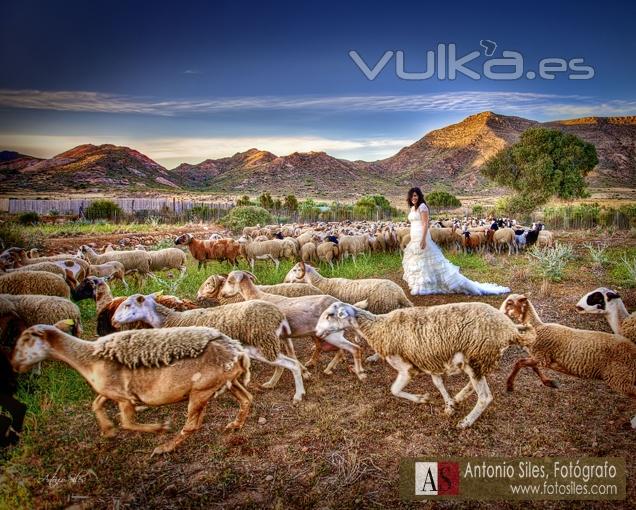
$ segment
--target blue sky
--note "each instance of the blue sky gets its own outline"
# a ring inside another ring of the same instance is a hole
[[[0,67],[0,148],[18,150],[40,156],[51,156],[81,143],[115,143],[133,146],[170,168],[183,161],[193,163],[255,147],[281,154],[309,150],[324,150],[338,157],[372,160],[388,156],[432,130],[484,110],[545,120],[594,115],[627,115],[636,113],[636,37],[633,26],[636,6],[628,2],[579,2],[571,4],[537,1],[520,5],[509,2],[347,2],[316,2],[303,5],[299,2],[50,2],[25,0],[1,5]],[[483,76],[478,81],[458,74],[457,79],[402,80],[397,76],[395,54],[375,80],[368,80],[348,55],[354,49],[371,67],[388,51],[403,51],[406,71],[425,71],[427,50],[454,43],[459,57],[477,50],[481,54],[468,65]],[[482,70],[487,57],[479,41],[487,39],[497,43],[493,58],[501,58],[504,51],[517,51],[523,56],[524,78],[508,81],[485,79]],[[595,70],[592,80],[570,80],[571,70],[559,73],[551,80],[525,78],[527,70],[537,71],[539,59],[553,57],[568,60],[580,58]]]

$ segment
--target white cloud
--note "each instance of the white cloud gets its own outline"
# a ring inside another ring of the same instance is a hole
[[[335,139],[305,136],[233,137],[181,138],[126,138],[114,136],[79,136],[12,134],[0,134],[0,147],[35,156],[48,158],[81,144],[90,143],[97,145],[104,144],[125,145],[140,151],[170,169],[182,162],[197,163],[209,158],[214,159],[224,157],[253,148],[269,151],[277,155],[285,155],[295,152],[324,151],[335,157],[350,159],[376,160],[395,154],[399,149],[414,142],[414,139],[380,138],[356,139]]]
[[[530,113],[554,118],[558,115],[573,112],[577,115],[623,115],[636,112],[636,101],[624,100],[600,101],[590,96],[544,94],[520,92],[471,91],[409,95],[281,97],[277,96],[259,97],[242,97],[194,100],[165,100],[147,97],[139,97],[84,91],[0,90],[0,107],[85,112],[133,113],[168,116],[178,116],[182,114],[200,114],[224,111],[273,110],[302,110],[423,112],[438,111],[476,112],[486,110],[519,114]],[[195,70],[186,70],[185,73],[194,74]]]

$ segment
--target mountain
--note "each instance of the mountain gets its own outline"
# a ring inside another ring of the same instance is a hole
[[[10,168],[13,160],[0,164],[0,174],[3,178],[3,184],[14,189],[41,191],[130,189],[179,188],[177,184],[171,180],[171,175],[165,168],[134,149],[107,144],[98,146],[87,144],[78,146],[49,159],[36,161],[20,168]]]
[[[368,193],[401,194],[405,187],[416,184],[429,189],[441,183],[458,192],[478,192],[494,186],[480,175],[480,168],[487,159],[503,148],[517,141],[523,131],[534,126],[542,126],[574,134],[596,146],[600,163],[588,177],[588,184],[606,187],[636,187],[636,117],[593,117],[542,123],[518,117],[483,112],[469,117],[460,122],[428,133],[421,139],[388,158],[373,162],[341,160],[322,152],[295,152],[284,157],[253,148],[221,159],[209,159],[197,164],[184,163],[171,170],[166,169],[146,156],[133,149],[111,145],[82,145],[47,160],[43,160],[7,151],[0,153],[0,184],[7,190],[59,191],[64,190],[100,191],[107,190],[167,190],[176,188],[250,194],[266,191],[278,196],[289,193],[330,198],[356,197]]]
[[[539,123],[518,117],[499,115],[489,112],[483,112],[471,116],[458,123],[430,132],[413,144],[402,149],[395,156],[376,162],[400,184],[407,186],[416,183],[432,183],[444,183],[455,189],[462,190],[472,190],[488,183],[481,175],[479,169],[484,162],[503,148],[517,141],[522,132]]]

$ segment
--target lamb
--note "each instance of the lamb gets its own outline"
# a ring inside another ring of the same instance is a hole
[[[246,301],[258,299],[272,303],[283,312],[288,321],[290,331],[289,338],[299,338],[309,336],[314,336],[315,346],[313,354],[307,365],[316,363],[322,349],[322,342],[313,334],[317,320],[324,309],[337,300],[334,297],[322,294],[305,296],[293,298],[266,293],[259,289],[254,283],[255,278],[253,274],[242,271],[233,271],[228,276],[219,294],[224,297],[231,297],[239,293]],[[324,339],[327,343],[351,353],[354,360],[354,371],[360,380],[367,377],[362,368],[360,350],[359,346],[350,342],[341,335],[333,335]],[[324,372],[331,375],[331,366]],[[293,353],[293,345],[290,341],[289,348]],[[280,376],[280,371],[273,377]]]
[[[220,292],[226,280],[226,275],[212,275],[206,279],[200,287],[197,294],[197,299],[201,301],[209,300],[218,302],[222,305],[232,303],[245,301],[240,294],[229,297],[220,296]],[[263,291],[268,293],[290,297],[296,297],[310,295],[319,295],[324,293],[316,287],[308,284],[301,284],[283,283],[272,285],[259,285],[258,288]]]
[[[289,325],[284,315],[274,305],[258,300],[224,305],[220,307],[192,310],[181,312],[175,311],[159,304],[153,295],[145,296],[138,294],[129,297],[120,305],[113,317],[113,322],[118,325],[141,321],[155,328],[193,326],[205,326],[218,328],[226,334],[240,341],[251,358],[274,366],[278,369],[287,368],[294,375],[295,387],[294,402],[300,402],[305,392],[302,376],[303,368],[297,360],[280,353],[280,336],[289,332]],[[277,371],[263,387],[272,388],[276,385],[280,376]]]
[[[329,264],[333,271],[333,262],[338,260],[340,251],[338,244],[330,241],[325,241],[316,246],[316,254],[319,261],[325,263]],[[307,263],[306,262],[303,258],[303,262]]]
[[[306,263],[315,263],[318,261],[317,248],[315,243],[311,242],[306,242],[308,243],[303,244],[300,250],[300,256],[302,261]]]
[[[283,240],[276,239],[258,242],[254,241],[247,237],[243,236],[239,241],[241,248],[241,253],[249,263],[253,272],[256,260],[271,260],[275,265],[277,270],[280,263],[280,259],[285,258],[293,258],[297,253],[295,250],[295,245],[287,243]]]
[[[540,378],[544,385],[555,387],[555,383],[541,374],[539,367],[544,367],[581,378],[602,380],[613,390],[636,399],[636,345],[622,336],[602,332],[574,329],[558,324],[542,322],[531,302],[524,295],[512,294],[501,304],[501,311],[523,324],[532,325],[536,331],[536,340],[524,344],[531,356],[518,360],[507,381],[507,390],[512,392],[515,377],[520,369],[526,366],[531,367]],[[632,427],[636,429],[636,415],[631,421]]]
[[[127,289],[128,285],[124,278],[125,274],[125,269],[123,263],[116,261],[112,261],[110,262],[106,262],[102,264],[90,265],[89,268],[89,272],[88,276],[107,277],[110,279],[119,279]]]
[[[236,430],[242,427],[249,413],[253,397],[246,389],[250,376],[250,361],[240,344],[215,329],[202,327],[131,331],[116,333],[92,342],[85,341],[60,331],[53,326],[37,325],[26,330],[18,340],[11,362],[16,371],[23,372],[39,361],[50,358],[66,362],[78,371],[97,393],[92,407],[103,435],[109,437],[116,435],[115,426],[104,410],[104,405],[109,399],[118,402],[123,429],[157,433],[167,429],[166,424],[154,423],[141,424],[135,420],[135,406],[141,404],[156,406],[189,400],[187,421],[181,431],[172,439],[154,449],[153,455],[172,451],[189,436],[202,426],[205,407],[210,399],[228,390],[240,404],[240,410],[235,420],[226,426],[226,430]]]
[[[311,284],[320,289],[323,293],[328,294],[342,301],[353,304],[367,299],[368,305],[368,310],[374,313],[386,313],[399,308],[412,307],[413,305],[399,285],[387,279],[361,279],[353,280],[341,278],[329,278],[323,277],[311,266],[300,262],[293,267],[286,276],[284,281],[292,283],[299,282]]]
[[[40,295],[22,295],[0,294],[0,328],[2,332],[1,345],[11,345],[16,338],[28,327],[38,324],[47,324],[52,325],[66,319],[74,320],[73,334],[78,335],[82,334],[80,311],[77,305],[63,297]]]
[[[0,275],[0,294],[33,294],[55,296],[70,298],[70,289],[64,278],[58,275],[43,271],[19,271]]]
[[[186,270],[186,256],[184,252],[177,248],[166,248],[149,252],[148,253],[150,257],[150,271],[159,271],[167,269],[179,269],[182,278],[185,274]]]
[[[600,314],[605,316],[614,334],[621,335],[636,343],[636,315],[630,315],[618,293],[608,288],[601,287],[594,290],[583,296],[576,305],[576,309],[579,313],[596,314]]]
[[[109,287],[104,278],[89,277],[84,280],[73,291],[73,299],[80,301],[86,299],[95,299],[96,303],[96,310],[97,334],[101,336],[109,334],[120,330],[112,324],[112,320],[116,310],[126,299],[126,297],[120,297],[114,298]],[[163,305],[174,310],[182,311],[199,308],[196,304],[191,301],[168,295],[155,295],[156,300]],[[142,323],[136,324],[129,324],[127,329],[138,329],[148,327]]]
[[[176,238],[175,245],[186,245],[194,259],[198,261],[198,269],[204,268],[210,260],[227,261],[234,267],[237,263],[237,259],[240,254],[240,245],[235,241],[231,239],[222,239],[213,241],[209,240],[199,240],[194,238],[192,234],[186,233]]]
[[[351,330],[365,341],[399,373],[391,388],[392,395],[419,403],[427,402],[428,395],[417,395],[403,391],[414,373],[423,372],[430,374],[434,384],[440,392],[445,402],[445,412],[449,415],[453,413],[455,404],[463,400],[474,390],[477,394],[477,403],[470,413],[457,424],[460,429],[470,427],[492,401],[492,395],[485,377],[496,368],[503,350],[509,345],[531,341],[535,333],[529,328],[516,327],[510,319],[490,305],[478,302],[449,304],[396,310],[387,314],[376,315],[366,310],[337,301],[322,314],[316,328],[318,336]],[[442,374],[455,374],[461,371],[465,372],[470,381],[452,400],[448,394],[443,383]]]
[[[151,258],[148,252],[139,250],[125,251],[113,251],[99,255],[91,248],[87,245],[80,246],[80,254],[84,257],[93,265],[98,265],[106,262],[117,261],[124,265],[126,272],[137,271],[143,276],[151,275],[150,266],[151,262]]]

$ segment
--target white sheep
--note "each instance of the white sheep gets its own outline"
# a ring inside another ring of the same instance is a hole
[[[48,358],[56,359],[68,363],[80,373],[97,394],[92,407],[103,435],[109,437],[116,435],[115,426],[104,410],[104,405],[109,399],[119,404],[122,428],[136,431],[157,433],[168,429],[167,424],[155,423],[139,424],[135,418],[135,406],[142,404],[156,406],[188,400],[188,415],[184,427],[174,438],[155,448],[152,455],[172,451],[190,435],[202,426],[205,408],[209,400],[228,390],[240,404],[240,410],[235,420],[226,426],[226,430],[236,430],[242,427],[250,410],[252,397],[245,387],[250,381],[250,361],[240,344],[213,328],[200,327],[126,331],[103,337],[94,342],[85,341],[63,332],[52,326],[38,325],[25,330],[18,340],[11,361],[15,371],[24,372],[36,363]]]
[[[150,257],[150,272],[159,271],[167,269],[176,269],[180,270],[180,275],[181,279],[185,275],[186,269],[186,254],[181,250],[177,248],[166,248],[147,252]]]
[[[115,261],[107,262],[101,264],[91,264],[89,267],[89,276],[101,277],[105,277],[111,280],[117,279],[121,281],[126,288],[129,286],[125,280],[125,267],[121,262]]]
[[[0,294],[31,294],[55,296],[70,298],[70,288],[65,279],[58,275],[43,271],[20,271],[0,275]]]
[[[374,315],[369,311],[337,301],[322,313],[315,332],[320,336],[346,331],[352,331],[367,341],[370,346],[399,373],[391,388],[392,395],[419,403],[427,402],[429,395],[417,395],[403,391],[414,373],[424,372],[430,374],[434,384],[440,392],[446,404],[445,413],[453,414],[455,403],[462,401],[474,390],[477,394],[477,403],[470,413],[457,425],[461,428],[470,427],[491,402],[493,398],[485,377],[497,367],[502,352],[510,345],[527,341],[534,337],[533,331],[521,331],[505,314],[485,303],[459,303],[397,310],[383,315]],[[462,371],[469,377],[470,383],[451,399],[443,383],[442,375],[458,373]]]
[[[320,289],[323,293],[328,294],[351,305],[367,299],[369,312],[377,313],[385,313],[400,308],[413,306],[401,287],[396,283],[386,279],[360,279],[354,280],[342,278],[327,278],[320,275],[316,269],[309,265],[300,262],[289,271],[285,278],[285,282],[301,282],[311,284]]]
[[[123,264],[127,272],[136,271],[143,276],[149,275],[153,276],[150,270],[151,260],[150,253],[139,250],[125,251],[114,251],[102,254],[97,254],[89,245],[82,245],[79,250],[79,254],[88,260],[91,264],[98,265],[106,262],[117,261]]]

